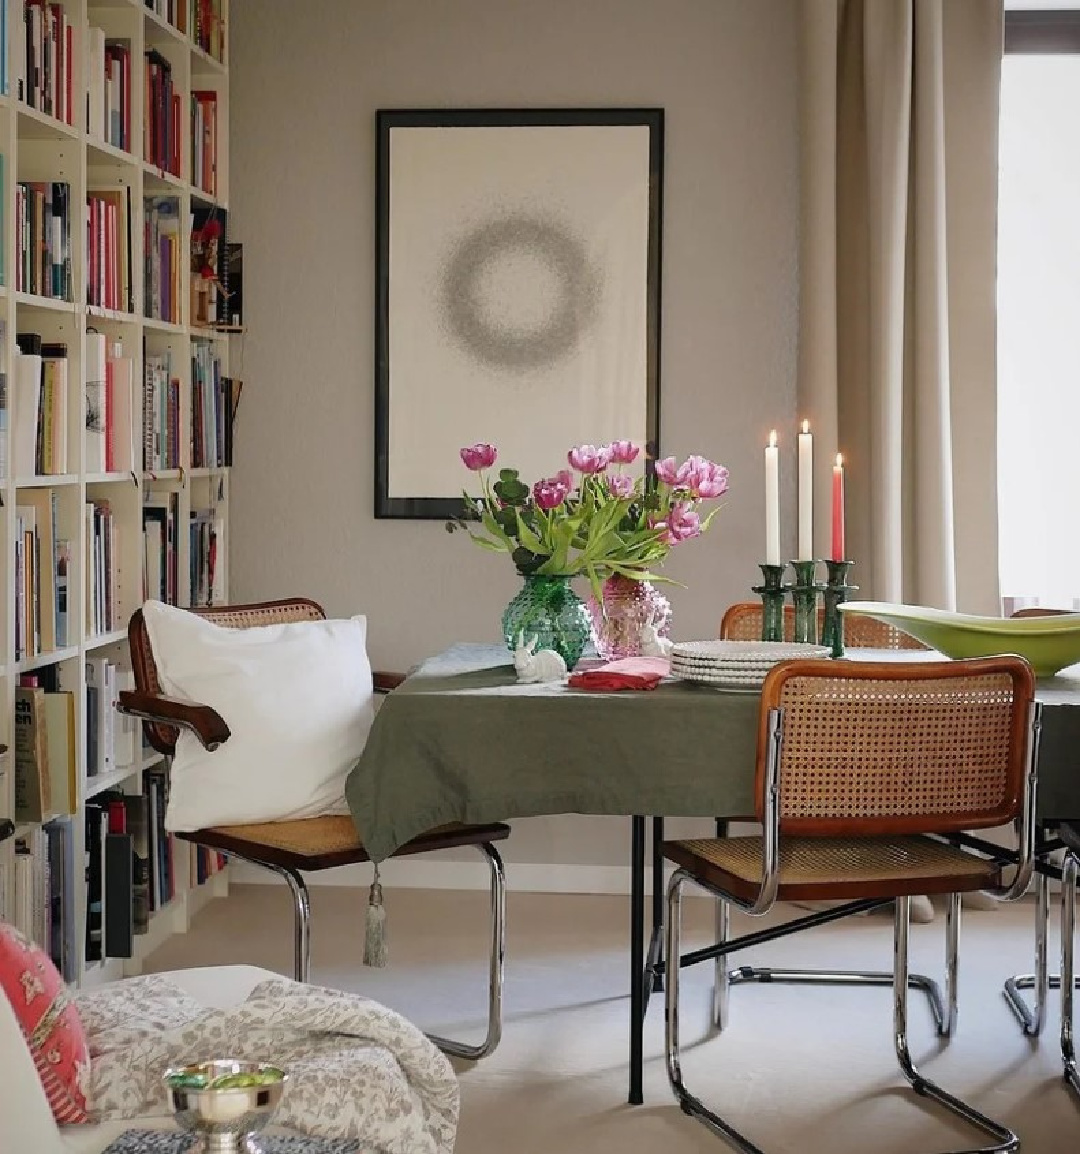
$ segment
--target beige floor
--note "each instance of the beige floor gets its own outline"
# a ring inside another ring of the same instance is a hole
[[[654,1001],[646,1028],[646,1105],[632,1109],[625,1104],[627,1016],[626,902],[614,897],[511,895],[504,1040],[494,1057],[461,1071],[463,1102],[459,1154],[601,1154],[678,1154],[725,1149],[723,1144],[677,1110],[666,1085],[662,1055],[663,1004]],[[877,1154],[969,1148],[975,1139],[904,1089],[891,1052],[891,1006],[888,992],[753,986],[734,991],[731,1030],[710,1039],[705,1029],[711,967],[699,965],[684,977],[685,1072],[690,1087],[725,1110],[769,1154]],[[935,1041],[924,1004],[912,1002],[912,1049],[927,1074],[1019,1131],[1026,1154],[1062,1154],[1080,1149],[1080,1106],[1071,1099],[1060,1077],[1057,1006],[1040,1042],[1024,1040],[1001,998],[1000,981],[1011,972],[1030,968],[1031,905],[964,915],[960,1031],[947,1047]],[[313,980],[375,996],[430,1029],[476,1035],[485,1005],[482,952],[485,900],[480,894],[404,891],[388,893],[391,966],[381,972],[361,967],[363,894],[352,889],[314,888]],[[150,969],[244,961],[288,973],[291,965],[291,915],[283,887],[250,885],[209,906],[185,936],[173,938],[152,956]],[[891,922],[875,915],[819,930],[746,954],[773,964],[885,968],[890,965]],[[941,969],[941,918],[934,925],[913,927],[913,965],[936,974]],[[689,938],[697,945],[707,938],[708,903],[694,900],[688,911]]]

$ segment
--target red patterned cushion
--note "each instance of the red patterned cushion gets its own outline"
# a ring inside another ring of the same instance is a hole
[[[61,1124],[87,1122],[85,1087],[90,1066],[88,1044],[75,1006],[70,1001],[67,987],[49,956],[8,925],[0,923],[0,986],[11,1004],[31,1051],[54,1117]]]

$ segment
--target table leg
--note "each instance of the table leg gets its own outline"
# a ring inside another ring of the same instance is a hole
[[[664,839],[664,817],[653,817],[652,837],[652,930],[650,940],[649,963],[663,962],[664,880],[662,846]],[[651,986],[652,992],[663,992],[663,974],[654,971]]]
[[[645,901],[644,893],[646,820],[644,816],[634,815],[631,820],[631,925],[630,960],[631,964],[629,1074],[629,1093],[628,1100],[631,1105],[638,1105],[643,1103],[643,1057],[644,993],[643,989]]]

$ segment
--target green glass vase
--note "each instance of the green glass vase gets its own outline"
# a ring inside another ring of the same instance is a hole
[[[535,635],[537,640],[533,651],[552,649],[561,655],[569,671],[576,665],[591,637],[591,620],[585,604],[571,587],[569,577],[562,576],[524,575],[524,585],[507,606],[502,617],[503,635],[508,648],[514,651],[520,635],[527,645]]]

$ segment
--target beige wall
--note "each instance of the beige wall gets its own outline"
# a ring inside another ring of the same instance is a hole
[[[797,284],[796,0],[250,0],[232,0],[231,233],[245,245],[243,377],[247,386],[239,415],[232,499],[232,594],[237,601],[299,593],[318,598],[332,614],[367,612],[373,663],[399,669],[458,639],[496,640],[501,609],[518,587],[512,567],[431,522],[376,521],[372,515],[375,110],[380,107],[661,106],[666,110],[661,394],[662,448],[667,454],[707,453],[731,469],[732,489],[708,536],[681,549],[665,570],[687,586],[671,593],[679,638],[712,636],[724,605],[747,596],[763,551],[762,445],[772,425],[793,435]],[[516,861],[624,865],[626,822],[570,817],[517,822],[507,857]],[[784,483],[788,514],[793,513],[791,465]]]

